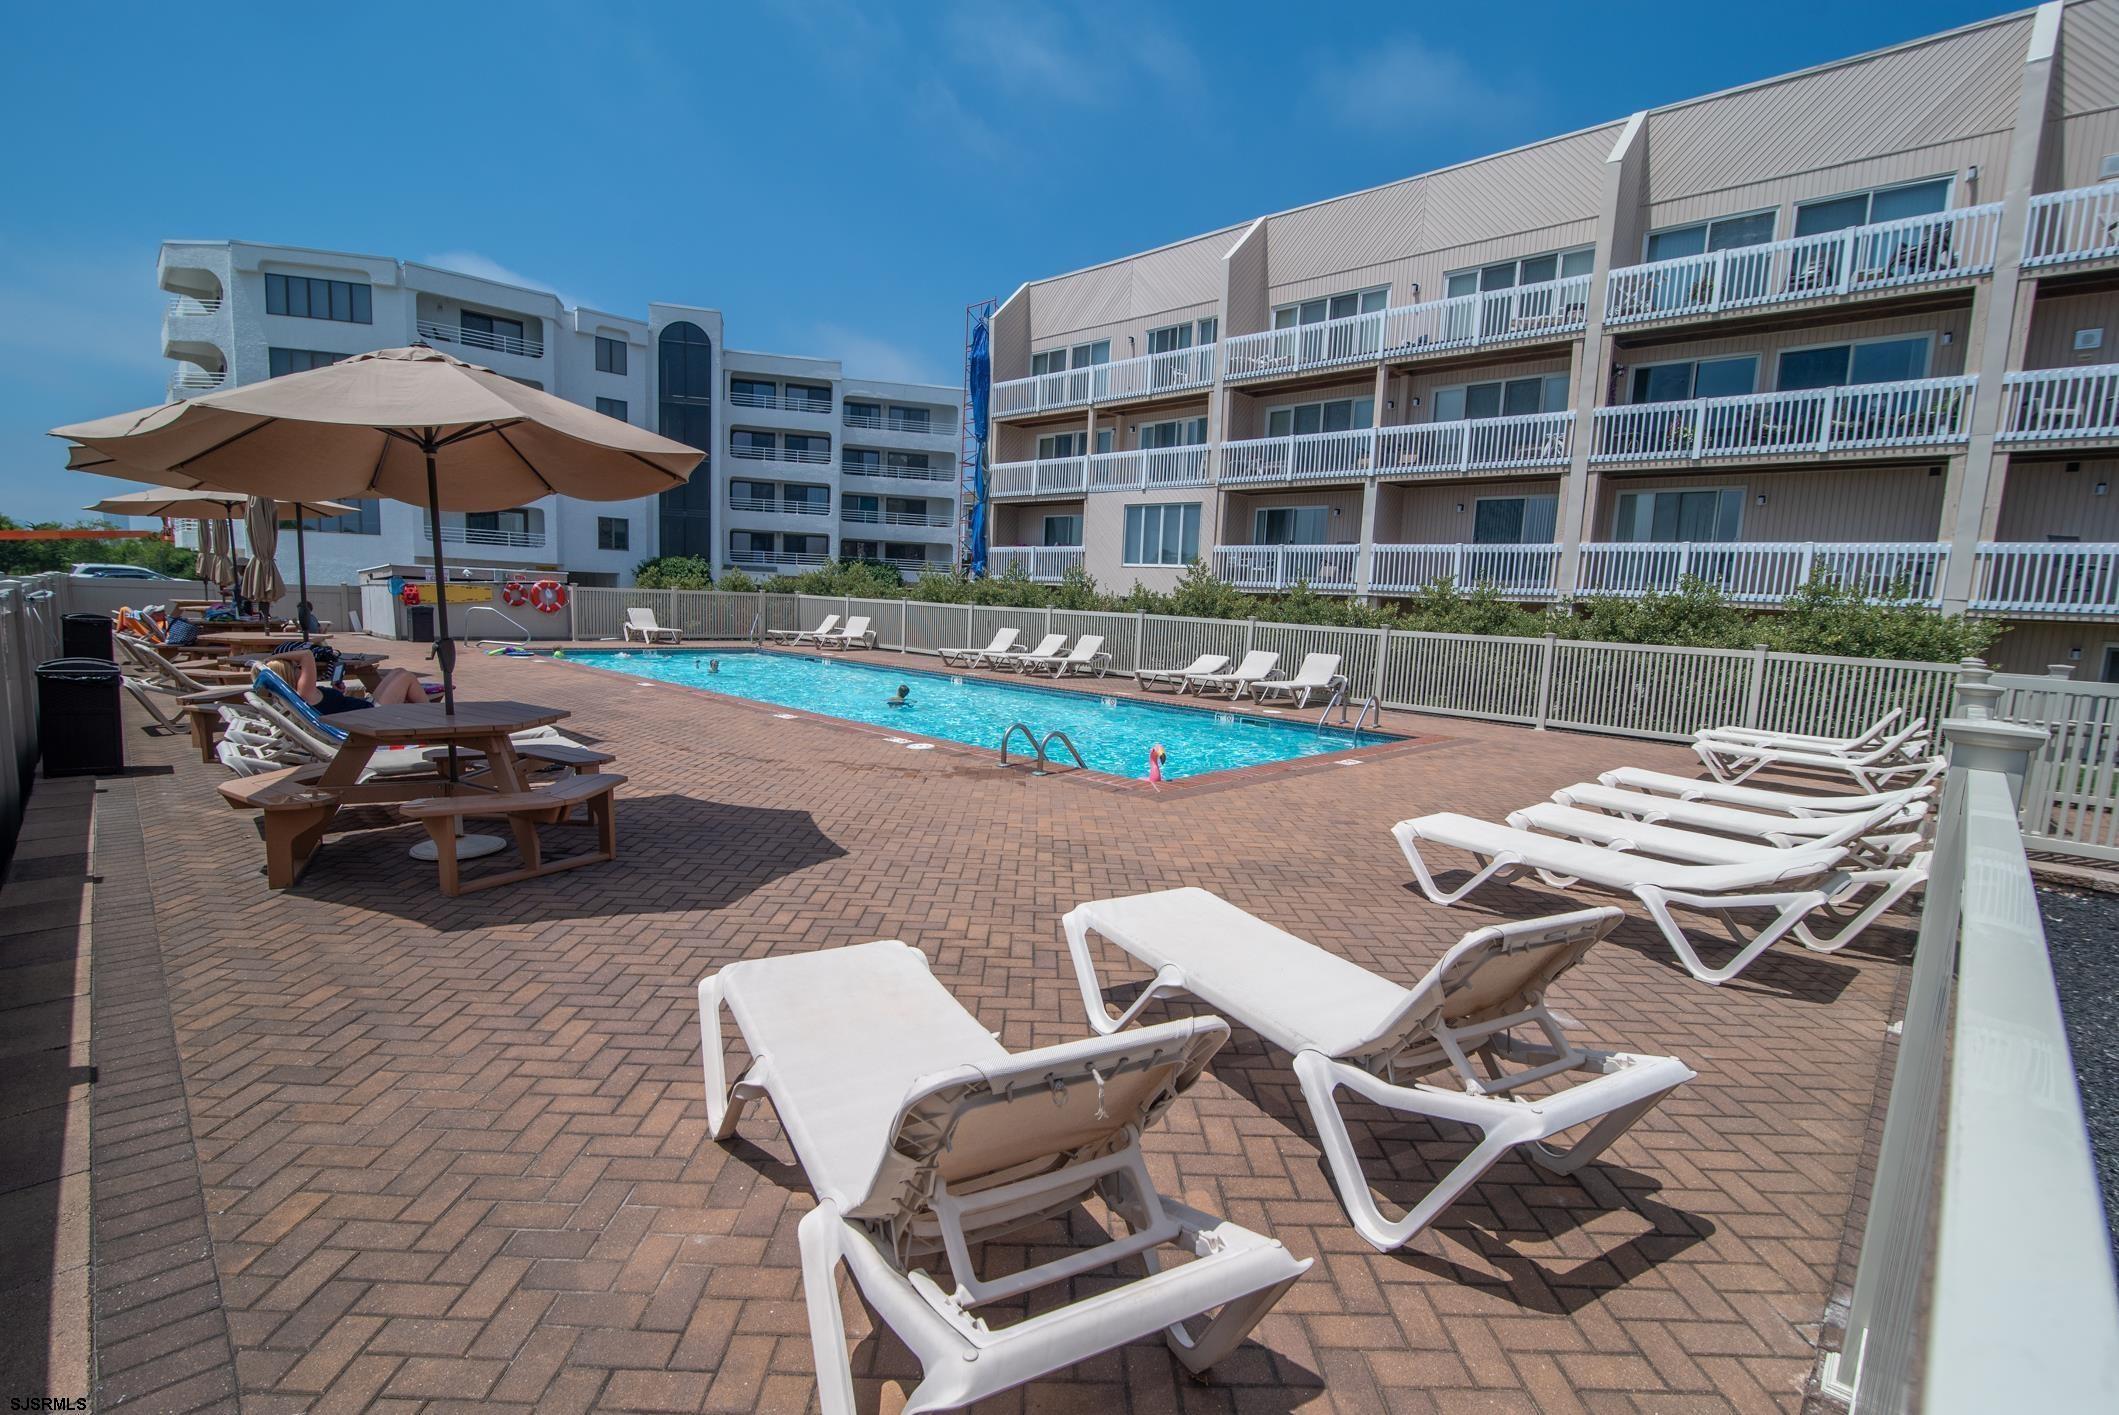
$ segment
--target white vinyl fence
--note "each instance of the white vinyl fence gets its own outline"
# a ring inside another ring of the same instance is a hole
[[[69,578],[58,573],[0,581],[0,681],[0,754],[0,841],[0,860],[10,856],[37,764],[39,745],[35,666],[61,655],[60,617],[69,610]]]
[[[1998,715],[2007,720],[2047,728],[2047,739],[2034,755],[2023,787],[2022,830],[2027,848],[2109,861],[2119,861],[2119,685],[1999,673],[1992,681],[2005,690]]]

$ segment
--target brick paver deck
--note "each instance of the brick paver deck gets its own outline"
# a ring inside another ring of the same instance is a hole
[[[404,853],[419,829],[370,812],[367,831],[332,837],[296,890],[268,893],[252,817],[226,810],[184,743],[133,732],[133,758],[174,768],[114,783],[96,865],[139,886],[97,904],[99,1029],[105,961],[125,994],[97,1048],[147,1068],[168,1035],[181,1059],[188,1137],[153,1109],[132,1149],[99,1118],[95,1162],[157,1166],[113,1186],[126,1220],[98,1227],[99,1382],[153,1410],[225,1402],[228,1353],[245,1412],[483,1408],[797,1412],[815,1403],[794,1230],[811,1201],[768,1107],[754,1108],[729,1147],[705,1135],[694,983],[729,960],[895,936],[926,949],[936,974],[1014,1049],[1086,1035],[1057,920],[1082,899],[1194,883],[1402,980],[1487,917],[1553,911],[1572,901],[1546,888],[1494,889],[1448,911],[1419,898],[1386,828],[1398,818],[1444,807],[1493,816],[1620,762],[1684,767],[1679,748],[1422,717],[1387,723],[1431,739],[1422,749],[1161,798],[999,768],[989,753],[909,751],[876,733],[802,720],[573,665],[472,656],[460,674],[466,694],[552,703],[618,755],[620,862],[452,901]],[[1890,929],[1833,958],[1780,949],[1720,990],[1689,980],[1638,920],[1568,979],[1557,1004],[1599,1042],[1683,1057],[1701,1076],[1573,1180],[1508,1159],[1405,1251],[1378,1255],[1353,1235],[1327,1183],[1286,1063],[1243,1029],[1147,1146],[1160,1184],[1320,1259],[1237,1356],[1195,1383],[1152,1341],[1015,1392],[996,1404],[1031,1410],[1761,1410],[1799,1407],[1832,1286],[1907,935]],[[1372,1114],[1369,1135],[1411,1194],[1464,1150],[1463,1137]],[[914,1369],[902,1345],[876,1331],[854,1352],[864,1406],[895,1409]],[[159,945],[160,979],[139,975],[140,948]],[[173,1031],[156,1032],[159,983]]]

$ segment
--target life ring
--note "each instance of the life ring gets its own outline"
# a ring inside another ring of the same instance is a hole
[[[566,586],[554,580],[544,579],[536,582],[529,590],[529,603],[544,614],[555,614],[568,603],[568,594]]]
[[[421,585],[409,583],[402,586],[399,597],[406,606],[417,606],[421,601]]]
[[[520,581],[511,580],[504,583],[501,592],[501,597],[504,604],[511,607],[521,607],[528,603],[530,595],[530,585]]]

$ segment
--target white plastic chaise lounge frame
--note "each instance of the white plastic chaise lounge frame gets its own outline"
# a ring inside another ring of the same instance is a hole
[[[1882,792],[1839,793],[1780,790],[1731,784],[1711,779],[1689,778],[1642,768],[1625,767],[1601,773],[1598,779],[1603,786],[1630,791],[1788,814],[1797,817],[1821,817],[1849,812],[1862,813],[1886,804],[1904,805],[1927,798],[1935,788],[1928,784]]]
[[[1014,650],[1019,632],[1013,628],[1003,628],[996,631],[991,641],[983,648],[947,648],[939,651],[939,655],[945,664],[956,667],[978,667],[987,662],[992,656]]]
[[[1694,1071],[1676,1058],[1588,1051],[1571,1044],[1544,1000],[1546,990],[1624,917],[1609,906],[1487,927],[1468,932],[1409,989],[1264,922],[1202,888],[1186,888],[1082,904],[1065,916],[1064,930],[1091,1026],[1117,1033],[1157,996],[1185,991],[1288,1051],[1343,1204],[1361,1237],[1386,1252],[1415,1237],[1512,1147],[1524,1146],[1540,1167],[1565,1175],[1588,1163]],[[1482,1140],[1406,1214],[1389,1219],[1375,1200],[1336,1098],[1342,1088],[1387,1109],[1476,1127]],[[1093,931],[1156,974],[1128,1009],[1114,1016],[1103,998],[1088,940]],[[1513,1093],[1521,1086],[1577,1070],[1590,1078],[1535,1099]],[[1552,1137],[1584,1125],[1591,1127],[1568,1149],[1546,1144]],[[1426,1081],[1440,1072],[1454,1076],[1454,1088]],[[1536,1041],[1517,1040],[1514,1027],[1540,1033]]]
[[[646,607],[631,607],[627,609],[627,621],[622,627],[622,638],[629,643],[637,635],[641,641],[651,644],[657,642],[681,643],[681,634],[678,629],[661,626],[653,609]]]
[[[1904,708],[1894,708],[1862,731],[1851,736],[1838,737],[1816,734],[1778,732],[1734,726],[1703,728],[1692,734],[1695,740],[1709,738],[1727,741],[1849,753],[1868,749],[1880,744],[1892,734],[1893,726],[1904,714]],[[1924,727],[1924,719],[1916,719],[1913,726]]]
[[[1237,694],[1240,698],[1246,690],[1260,703],[1266,702],[1270,696],[1284,695],[1295,701],[1298,707],[1308,707],[1312,693],[1321,691],[1328,692],[1346,685],[1348,679],[1338,671],[1342,656],[1328,653],[1310,653],[1305,655],[1296,673],[1288,679],[1276,680],[1265,677],[1238,687]]]
[[[988,652],[985,657],[985,665],[992,668],[1019,672],[1032,660],[1049,658],[1058,654],[1066,642],[1067,635],[1063,633],[1047,633],[1033,649]]]
[[[733,963],[699,983],[707,1112],[716,1139],[729,1140],[748,1101],[768,1096],[818,1200],[797,1231],[822,1411],[850,1415],[854,1396],[836,1273],[842,1261],[878,1313],[918,1356],[925,1374],[902,1408],[912,1413],[961,1406],[1161,1331],[1178,1360],[1197,1373],[1232,1351],[1309,1264],[1269,1239],[1156,1193],[1143,1161],[1139,1138],[1198,1076],[1229,1030],[1219,1018],[1195,1018],[1127,1034],[1012,1054],[932,976],[920,951],[895,940]],[[1066,1211],[1094,1191],[1127,1220],[1127,1235],[993,1279],[976,1275],[976,1245]],[[1148,1275],[997,1329],[981,1320],[979,1309],[1137,1256]],[[725,1006],[755,1059],[733,1087],[726,1080],[719,1017]],[[1179,1244],[1195,1258],[1164,1267],[1157,1249]],[[945,1254],[952,1288],[922,1260]]]
[[[1186,679],[1220,673],[1227,668],[1230,661],[1227,655],[1202,653],[1189,664],[1181,668],[1137,670],[1134,676],[1143,690],[1156,685],[1168,686],[1182,690]]]
[[[1250,650],[1234,671],[1186,675],[1180,686],[1180,691],[1195,690],[1203,694],[1210,689],[1217,691],[1227,689],[1232,699],[1240,697],[1246,685],[1255,683],[1268,677],[1277,665],[1280,655],[1271,650]]]
[[[1025,673],[1034,670],[1050,670],[1054,677],[1066,676],[1075,672],[1088,673],[1093,671],[1100,679],[1107,672],[1112,656],[1101,648],[1104,638],[1099,635],[1088,634],[1079,637],[1073,647],[1064,654],[1032,655],[1021,661]]]
[[[841,616],[837,613],[827,614],[813,629],[773,629],[765,631],[765,637],[770,641],[791,644],[799,644],[816,640],[832,632],[838,626]]]
[[[1912,743],[1926,730],[1918,721],[1898,730],[1881,743],[1853,752],[1707,738],[1694,739],[1694,751],[1713,776],[1728,784],[1740,784],[1766,767],[1845,773],[1865,791],[1883,791],[1895,778],[1911,776],[1910,785],[1923,785],[1940,774],[1946,764],[1942,758],[1928,759],[1912,755]]]
[[[857,645],[871,649],[875,647],[877,637],[868,616],[854,616],[847,619],[842,628],[816,633],[811,641],[821,648],[836,648],[842,651],[848,650]]]
[[[1555,888],[1567,889],[1582,881],[1639,898],[1688,973],[1714,985],[1731,979],[1780,939],[1793,933],[1811,951],[1831,952],[1851,941],[1882,909],[1872,905],[1828,941],[1809,931],[1804,920],[1846,892],[1855,881],[1839,867],[1847,852],[1842,848],[1777,851],[1746,863],[1710,865],[1680,863],[1630,851],[1546,835],[1449,812],[1398,822],[1392,829],[1423,893],[1436,904],[1454,905],[1484,883],[1529,869]],[[1721,968],[1708,967],[1671,911],[1673,904],[1716,914],[1742,946]],[[1455,891],[1438,886],[1417,845],[1423,840],[1471,853],[1481,864]],[[1773,910],[1775,916],[1747,939],[1732,914],[1737,910]]]
[[[1630,820],[1759,841],[1782,848],[1846,845],[1854,854],[1881,864],[1903,856],[1919,841],[1919,827],[1927,815],[1933,787],[1918,788],[1905,803],[1885,801],[1864,812],[1838,812],[1823,816],[1796,816],[1788,813],[1744,809],[1721,803],[1639,793],[1592,783],[1579,783],[1556,791],[1551,799],[1559,805],[1589,810]]]

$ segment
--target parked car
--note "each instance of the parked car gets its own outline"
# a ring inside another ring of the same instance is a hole
[[[77,563],[71,567],[71,576],[78,578],[95,578],[140,579],[174,581],[173,577],[143,566],[127,564],[93,563]]]

